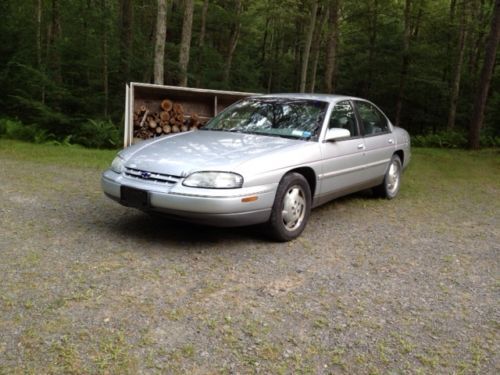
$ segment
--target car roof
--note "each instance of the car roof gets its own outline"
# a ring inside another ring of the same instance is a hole
[[[278,93],[274,94],[266,94],[255,97],[264,98],[285,98],[294,99],[315,100],[331,102],[336,102],[342,100],[366,100],[364,99],[351,96],[333,94],[299,93]]]

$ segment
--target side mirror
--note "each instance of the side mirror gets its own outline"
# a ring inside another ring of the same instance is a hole
[[[329,142],[343,139],[348,138],[351,136],[350,131],[346,129],[342,128],[331,128],[327,130],[327,135],[326,133],[325,141]]]

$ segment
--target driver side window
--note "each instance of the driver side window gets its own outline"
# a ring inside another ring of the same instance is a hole
[[[336,104],[332,111],[329,124],[329,128],[341,128],[349,130],[351,137],[355,137],[359,135],[359,133],[357,125],[353,107],[349,101],[343,101]]]

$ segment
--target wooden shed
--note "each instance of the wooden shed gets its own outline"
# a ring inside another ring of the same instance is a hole
[[[149,84],[133,82],[126,86],[124,147],[127,147],[140,140],[171,133],[192,130],[200,126],[230,105],[241,99],[249,96],[258,95],[254,93],[214,90]]]

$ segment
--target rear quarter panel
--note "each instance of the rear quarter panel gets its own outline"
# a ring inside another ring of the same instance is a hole
[[[403,168],[407,167],[411,159],[411,142],[409,133],[405,130],[399,127],[394,127],[393,133],[395,137],[396,145],[396,150],[402,150],[404,155],[403,162]]]

